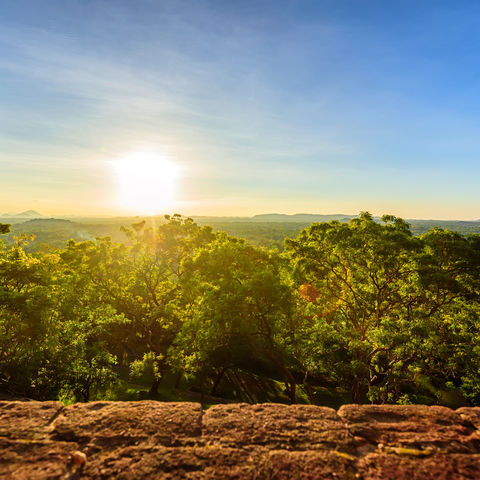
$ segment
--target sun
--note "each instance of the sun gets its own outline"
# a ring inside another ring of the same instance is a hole
[[[179,172],[179,166],[162,155],[148,152],[135,152],[118,159],[113,162],[118,185],[119,204],[123,207],[141,214],[152,215],[173,207],[176,183]]]

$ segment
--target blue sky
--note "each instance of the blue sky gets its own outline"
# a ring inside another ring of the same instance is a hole
[[[268,212],[355,213],[367,209],[376,214],[389,213],[411,218],[480,218],[480,28],[480,3],[471,1],[277,1],[19,0],[2,3],[0,22],[0,212],[34,208],[46,214],[118,214],[127,212],[116,200],[112,161],[133,151],[151,151],[164,155],[180,166],[175,209],[185,214],[249,215]]]

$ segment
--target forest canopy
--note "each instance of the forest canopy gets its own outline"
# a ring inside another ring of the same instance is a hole
[[[174,214],[154,229],[142,221],[123,229],[125,241],[113,241],[111,236],[78,242],[71,240],[63,247],[30,252],[28,235],[16,236],[13,243],[0,245],[0,390],[8,395],[40,399],[59,399],[66,402],[134,398],[182,399],[197,395],[207,402],[236,400],[251,402],[266,401],[339,405],[345,402],[456,404],[480,405],[480,235],[463,235],[438,227],[416,236],[404,220],[388,215],[376,220],[367,212],[347,222],[333,221],[313,224],[301,230],[296,238],[286,239],[282,250],[257,246]],[[0,234],[8,234],[8,226],[0,223]]]

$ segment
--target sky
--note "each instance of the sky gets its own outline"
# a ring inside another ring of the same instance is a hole
[[[115,161],[144,151],[178,167],[173,204],[155,206],[156,213],[248,216],[261,213],[389,213],[407,218],[480,219],[480,3],[475,1],[275,0],[41,0],[0,1],[0,213],[34,209],[45,215],[121,215],[133,212],[119,200]]]

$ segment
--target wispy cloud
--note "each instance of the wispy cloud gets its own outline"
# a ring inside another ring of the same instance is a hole
[[[265,208],[275,199],[281,204],[307,205],[332,199],[342,205],[375,202],[383,196],[402,197],[400,189],[384,187],[399,178],[409,182],[409,194],[422,199],[422,187],[435,177],[445,187],[447,180],[430,173],[437,162],[448,170],[449,164],[472,168],[480,152],[476,139],[478,79],[472,76],[472,51],[468,58],[435,49],[450,15],[448,9],[433,15],[427,8],[414,9],[416,22],[409,22],[408,9],[361,8],[328,2],[247,2],[143,1],[94,2],[87,7],[81,2],[49,2],[43,7],[25,0],[25,13],[12,4],[0,27],[0,166],[9,182],[31,172],[46,185],[44,197],[60,199],[57,183],[81,185],[88,197],[101,188],[102,178],[109,174],[106,161],[129,150],[160,149],[184,166],[183,201],[210,205],[237,202]],[[450,28],[451,44],[444,44],[444,51],[462,44],[466,33]],[[463,9],[454,11],[454,18],[473,32]],[[442,83],[443,79],[466,86],[463,92]],[[409,170],[414,168],[418,178],[411,178]],[[111,180],[104,178],[106,192]],[[453,71],[453,64],[458,65],[461,73]],[[430,35],[422,33],[430,25]]]

